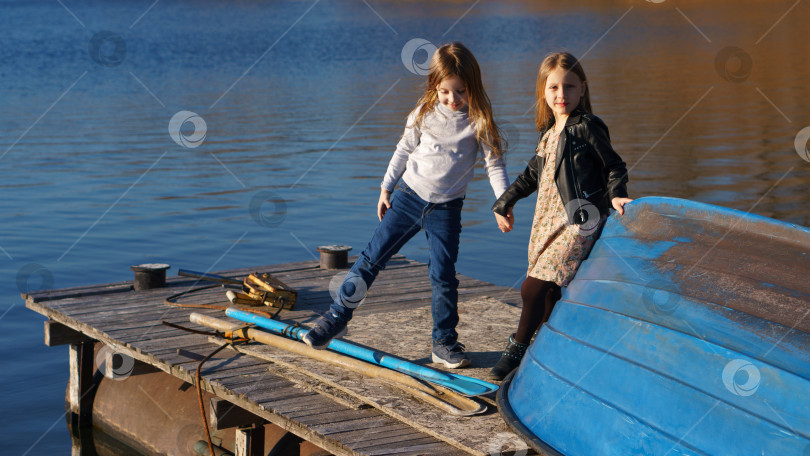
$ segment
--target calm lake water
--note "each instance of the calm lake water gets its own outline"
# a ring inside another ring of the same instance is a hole
[[[323,1],[233,2],[152,0],[118,2],[0,1],[0,213],[4,219],[0,231],[0,356],[3,393],[0,433],[4,454],[66,454],[71,445],[63,416],[68,365],[66,347],[48,348],[42,344],[42,317],[24,308],[19,291],[129,280],[134,263],[167,262],[176,269],[216,270],[315,258],[317,245],[347,243],[359,253],[373,232],[380,179],[425,79],[403,64],[402,48],[415,37],[437,45],[453,40],[463,41],[478,57],[497,120],[512,138],[507,167],[512,178],[522,171],[537,142],[532,113],[536,67],[547,52],[564,48],[581,57],[590,82],[594,110],[610,126],[614,147],[629,164],[631,196],[662,195],[686,198],[752,212],[805,226],[810,225],[810,163],[796,152],[796,135],[810,124],[810,43],[806,34],[810,4],[790,1],[681,1],[550,2],[538,1]],[[533,204],[527,200],[516,207],[517,229],[506,235],[499,232],[489,209],[494,197],[481,168],[466,198],[459,272],[501,285],[512,286],[522,280]],[[205,122],[205,138],[194,144],[196,130],[189,121],[179,131],[189,148],[175,142],[169,132],[170,118],[186,109]],[[427,261],[426,241],[418,237],[401,252],[415,260]],[[418,50],[408,62],[422,63],[427,53]]]

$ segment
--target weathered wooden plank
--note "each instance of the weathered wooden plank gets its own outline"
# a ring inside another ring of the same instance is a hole
[[[384,436],[372,439],[367,439],[363,441],[357,442],[352,445],[353,449],[357,450],[361,452],[365,449],[370,448],[377,450],[386,449],[395,449],[410,448],[417,445],[430,444],[436,444],[436,439],[423,434],[420,436],[409,435],[401,436]]]
[[[206,380],[211,381],[218,380],[234,376],[260,374],[266,372],[269,364],[259,360],[253,359],[250,357],[243,356],[241,357],[223,358],[218,360],[209,360],[203,366],[202,375]]]
[[[172,369],[183,369],[194,373],[200,360],[190,358],[187,356],[178,352],[176,348],[167,348],[156,352],[147,352],[149,356],[153,357],[158,363],[167,366]],[[200,345],[190,346],[186,349],[192,352],[202,354],[206,356],[218,348],[218,346],[209,342]],[[219,354],[212,359],[218,359],[223,354]]]
[[[258,404],[259,401],[265,399],[270,400],[287,397],[286,398],[312,394],[312,392],[306,391],[294,384],[281,377],[275,376],[269,371],[265,374],[259,375],[258,378],[240,378],[232,377],[220,380],[215,382],[237,395]]]
[[[382,436],[388,436],[392,437],[403,436],[409,436],[416,437],[423,436],[424,434],[404,424],[398,423],[388,425],[372,427],[365,429],[361,433],[354,430],[331,434],[331,437],[341,441],[350,446],[358,442],[364,442]]]
[[[126,343],[133,343],[137,341],[159,339],[186,334],[189,332],[183,330],[170,327],[162,324],[162,321],[183,325],[185,327],[197,330],[208,330],[205,328],[188,322],[188,314],[180,312],[171,316],[167,316],[154,320],[148,320],[140,322],[134,322],[130,324],[112,325],[108,326],[100,324],[96,326],[111,337]],[[204,310],[204,314],[219,315],[211,311]]]
[[[235,456],[265,456],[264,447],[265,434],[263,425],[254,425],[236,429],[234,442]]]
[[[299,419],[298,421],[307,425],[314,425],[324,423],[340,422],[354,419],[367,414],[363,412],[366,412],[373,410],[375,415],[381,413],[373,409],[366,409],[354,410],[348,409],[346,410],[306,416]]]
[[[262,401],[261,403],[265,408],[270,407],[276,412],[285,415],[296,412],[300,412],[310,408],[315,408],[326,407],[332,412],[339,412],[347,409],[337,404],[322,395],[316,393],[310,396],[285,399],[273,401]]]
[[[243,367],[224,370],[223,369],[211,372],[206,372],[207,368],[204,365],[203,375],[208,382],[218,382],[220,383],[226,379],[234,377],[240,377],[246,380],[258,379],[267,372],[267,366],[253,366],[241,366]]]
[[[243,394],[246,398],[264,408],[263,405],[268,404],[269,409],[272,409],[272,403],[284,400],[308,397],[315,397],[320,396],[316,393],[303,390],[294,386],[280,389],[274,389],[270,390],[259,387],[249,388],[251,387],[241,388]],[[240,392],[239,387],[233,391]]]
[[[44,341],[45,345],[50,347],[69,344],[79,344],[92,341],[92,339],[88,338],[86,335],[60,323],[52,320],[48,320],[44,322]]]
[[[132,281],[111,284],[76,287],[54,290],[46,290],[30,293],[26,293],[22,294],[24,299],[30,299],[36,302],[42,302],[58,300],[84,298],[111,294],[128,293],[132,291]],[[173,278],[166,281],[166,288],[162,288],[150,290],[144,290],[141,292],[153,292],[156,290],[162,290],[182,285],[183,283],[188,282],[188,278]]]
[[[317,404],[311,404],[299,410],[290,410],[284,411],[284,415],[292,419],[299,419],[303,417],[318,414],[335,412],[345,408],[345,406],[337,403],[321,403]]]
[[[173,295],[169,293],[153,294],[149,296],[139,296],[128,292],[128,294],[107,296],[80,303],[63,304],[60,300],[52,308],[73,315],[80,315],[97,313],[102,314],[109,314],[119,312],[125,312],[149,306],[171,308],[187,308],[180,305],[173,306],[165,303],[165,299]],[[181,304],[229,305],[225,295],[227,289],[218,288],[211,290],[207,289],[186,298]]]
[[[190,350],[190,346],[200,345],[208,342],[208,337],[200,334],[187,333],[178,336],[155,339],[149,339],[131,343],[129,346],[136,350],[144,352],[154,352],[156,350],[170,348],[174,350],[181,349]]]
[[[94,343],[90,341],[70,345],[69,356],[70,375],[68,385],[68,398],[70,411],[73,415],[73,421],[80,427],[89,427],[92,423],[92,403],[95,387],[93,379],[94,363]]]
[[[402,446],[398,445],[394,448],[387,446],[380,448],[370,448],[357,451],[370,456],[381,455],[390,455],[394,454],[401,455],[416,455],[439,454],[446,456],[460,455],[469,453],[463,452],[448,445],[439,443],[414,443],[408,446]]]
[[[400,423],[375,410],[371,409],[369,415],[353,417],[354,418],[345,418],[339,421],[317,422],[313,420],[308,423],[311,429],[325,436],[332,438],[332,436],[339,434],[351,434],[373,428]]]

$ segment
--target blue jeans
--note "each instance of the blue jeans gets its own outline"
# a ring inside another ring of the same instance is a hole
[[[330,310],[339,317],[347,321],[351,319],[353,311],[365,297],[365,293],[392,256],[422,229],[426,232],[430,252],[429,275],[432,287],[432,310],[433,324],[432,337],[435,343],[448,344],[457,341],[456,327],[459,320],[457,307],[459,282],[456,278],[455,265],[458,255],[461,227],[461,213],[463,197],[444,203],[430,203],[422,199],[401,181],[401,191],[395,193],[390,207],[375,231],[371,240],[351,269],[338,291],[338,296]]]

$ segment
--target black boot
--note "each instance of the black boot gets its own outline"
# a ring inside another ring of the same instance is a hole
[[[509,341],[500,359],[489,373],[490,378],[500,381],[504,378],[513,370],[518,367],[528,347],[528,344],[521,344],[514,341],[514,333],[509,337]]]

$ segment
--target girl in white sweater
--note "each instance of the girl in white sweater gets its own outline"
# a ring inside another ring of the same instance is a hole
[[[306,343],[315,348],[326,348],[333,338],[342,336],[355,308],[362,302],[369,287],[390,258],[409,240],[421,230],[425,229],[430,251],[429,274],[433,290],[432,301],[433,331],[433,362],[452,368],[467,366],[470,362],[464,353],[464,346],[457,341],[456,326],[458,322],[457,302],[458,298],[455,264],[458,254],[461,225],[461,210],[467,186],[473,177],[475,163],[480,152],[484,158],[486,171],[497,199],[510,184],[504,167],[502,143],[498,128],[493,120],[491,105],[482,83],[480,70],[476,59],[466,47],[457,42],[443,45],[433,54],[425,92],[408,118],[405,131],[397,146],[382,182],[377,211],[380,225],[339,289],[337,298],[327,313],[318,319],[305,338]],[[402,190],[390,198],[398,181]]]

